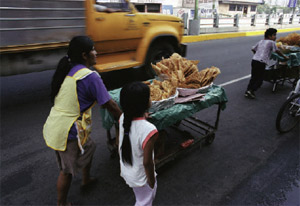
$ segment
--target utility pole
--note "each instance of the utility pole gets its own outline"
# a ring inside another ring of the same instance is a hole
[[[198,19],[198,6],[199,0],[195,0],[195,5],[194,16],[194,20]]]
[[[198,0],[195,0],[195,6],[194,15],[194,19],[191,19],[189,22],[189,35],[199,35],[200,31],[200,20],[198,14]]]

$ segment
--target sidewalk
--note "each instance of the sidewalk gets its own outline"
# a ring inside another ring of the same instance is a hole
[[[232,38],[239,37],[254,36],[259,35],[263,35],[265,31],[266,30],[256,30],[254,31],[237,32],[219,33],[205,34],[201,34],[194,36],[184,36],[182,42],[185,43],[189,43],[203,41],[219,39]],[[277,29],[279,34],[280,33],[289,32],[300,31],[300,27],[294,27],[296,28],[291,28]]]

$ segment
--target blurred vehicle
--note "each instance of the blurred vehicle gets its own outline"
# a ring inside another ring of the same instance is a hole
[[[107,3],[91,0],[85,0],[86,16],[86,33],[95,41],[95,47],[99,55],[97,63],[95,67],[99,72],[104,72],[134,67],[145,66],[147,74],[151,76],[154,75],[150,64],[161,60],[163,57],[167,58],[175,52],[185,56],[186,47],[181,42],[184,30],[184,26],[182,20],[175,16],[152,13],[139,13],[129,1],[123,0],[112,3]],[[105,8],[109,8],[109,11],[96,10],[98,5]]]
[[[98,64],[95,68],[100,72],[104,72],[134,67],[138,67],[146,65],[146,71],[150,76],[153,72],[149,64],[171,55],[174,51],[185,57],[186,47],[181,44],[184,29],[182,20],[174,16],[154,13],[139,13],[129,1],[121,0],[115,0],[112,3],[106,0],[105,3],[96,0],[74,1],[21,1],[1,0],[0,15],[0,21],[1,25],[0,32],[0,56],[1,76],[20,74],[55,69],[58,61],[63,55],[66,55],[68,42],[73,36],[80,35],[89,35],[95,42],[96,49],[99,55]],[[105,6],[112,11],[101,12],[95,8],[96,5]]]

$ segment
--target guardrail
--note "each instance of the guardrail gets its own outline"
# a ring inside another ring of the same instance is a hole
[[[200,29],[200,34],[206,33],[223,32],[228,32],[252,30],[256,30],[263,29],[269,27],[278,27],[282,28],[284,26],[298,26],[300,23],[300,17],[292,14],[276,15],[254,15],[245,17],[237,15],[233,17],[223,17],[217,14],[210,17],[199,17]],[[189,29],[189,25],[185,25],[185,28]],[[184,21],[187,22],[189,21]]]

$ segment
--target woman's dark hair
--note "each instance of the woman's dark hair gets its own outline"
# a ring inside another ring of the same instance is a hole
[[[51,86],[51,101],[54,102],[55,97],[58,93],[63,82],[65,78],[71,69],[71,68],[77,64],[84,64],[84,60],[82,56],[82,53],[86,53],[88,54],[92,49],[93,51],[94,44],[92,40],[89,37],[85,36],[75,36],[77,37],[73,37],[69,44],[67,55],[62,58],[59,62],[56,70],[53,76]]]
[[[120,95],[120,104],[122,108],[124,115],[124,119],[123,123],[124,133],[123,141],[121,145],[122,153],[121,152],[123,162],[130,164],[128,165],[132,165],[132,152],[129,134],[132,120],[136,117],[142,117],[147,110],[149,106],[150,91],[149,87],[145,84],[141,82],[134,82],[126,85],[122,88]]]
[[[264,36],[266,38],[268,38],[269,36],[273,36],[272,35],[277,33],[277,29],[271,28],[270,28],[266,30]]]

